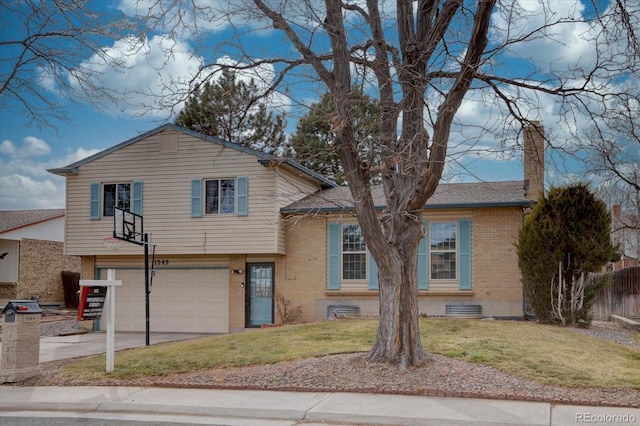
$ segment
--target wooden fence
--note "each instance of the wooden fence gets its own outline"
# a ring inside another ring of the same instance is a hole
[[[591,274],[590,279],[594,281],[609,275],[607,283],[603,288],[599,290],[595,297],[592,309],[594,320],[609,320],[610,315],[617,315],[629,318],[636,318],[640,317],[640,267],[630,267],[607,274]]]
[[[79,283],[80,277],[80,273],[68,271],[62,271],[61,273],[62,277],[64,296],[65,307],[74,309],[78,309],[79,297],[79,292],[80,288]]]

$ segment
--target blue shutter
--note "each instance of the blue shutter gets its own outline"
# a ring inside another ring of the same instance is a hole
[[[193,179],[191,183],[191,217],[202,217],[202,179]]]
[[[132,181],[133,188],[132,207],[132,212],[139,215],[143,215],[143,181]]]
[[[101,211],[100,202],[101,183],[90,183],[90,220],[96,220],[100,219],[100,209]]]
[[[248,216],[248,177],[237,177],[237,186],[236,190],[237,198],[237,216]]]
[[[340,287],[340,251],[341,229],[340,223],[336,222],[329,222],[328,225],[328,290],[338,290]]]
[[[368,286],[369,290],[378,290],[379,288],[378,270],[377,265],[372,255],[368,253],[369,266],[368,275],[369,275],[368,280]]]
[[[459,290],[468,290],[472,289],[471,245],[471,220],[467,219],[463,219],[458,222],[459,228]]]
[[[426,220],[423,223],[425,227],[425,236],[421,240],[419,244],[418,251],[417,271],[418,287],[419,290],[428,290],[428,223]]]

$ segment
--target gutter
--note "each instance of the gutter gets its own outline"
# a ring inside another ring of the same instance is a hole
[[[423,210],[456,209],[481,208],[504,207],[529,207],[536,202],[535,201],[525,200],[520,201],[498,202],[485,202],[458,204],[428,204],[424,206]],[[297,213],[301,214],[312,213],[320,213],[324,212],[328,213],[332,213],[348,211],[353,211],[356,209],[352,206],[347,206],[343,207],[336,206],[332,207],[317,207],[295,208],[284,207],[279,210],[283,214],[292,214]],[[375,206],[375,210],[379,211],[384,210],[387,206]]]

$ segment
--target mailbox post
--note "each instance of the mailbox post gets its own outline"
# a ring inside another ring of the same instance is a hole
[[[39,360],[40,348],[40,325],[42,312],[36,300],[15,300],[9,302],[2,311],[5,319],[2,332],[2,350],[0,362],[0,383],[16,382],[40,374]]]

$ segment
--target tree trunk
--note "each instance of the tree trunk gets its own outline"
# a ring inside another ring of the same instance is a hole
[[[382,361],[396,363],[402,371],[410,366],[419,364],[428,359],[420,341],[417,275],[417,254],[419,242],[424,235],[424,228],[419,217],[411,218],[402,214],[397,214],[386,222],[385,234],[403,229],[398,233],[388,235],[388,250],[378,264],[378,273],[380,297],[380,318],[375,343],[366,358],[371,361]]]

